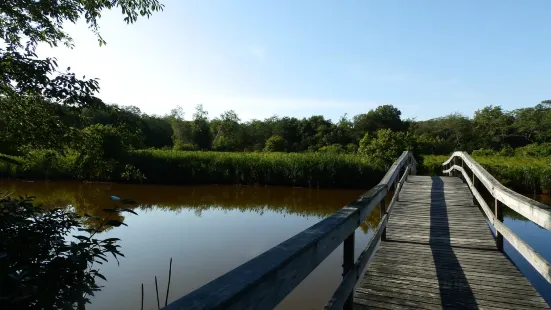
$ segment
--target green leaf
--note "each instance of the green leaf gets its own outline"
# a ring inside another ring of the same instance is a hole
[[[2,154],[0,154],[0,162],[6,162],[15,165],[19,165],[22,164],[18,161],[10,157],[6,156]]]
[[[117,241],[122,240],[118,238],[110,238],[102,240],[103,243]]]
[[[131,209],[125,208],[119,210],[122,212],[128,212],[132,213],[136,215],[138,215],[136,212]]]
[[[104,281],[108,281],[107,280],[102,274],[98,273],[96,273],[96,276],[104,280]]]
[[[105,223],[105,224],[110,226],[119,227],[121,225],[123,225],[128,226],[128,225],[118,220],[110,220]]]

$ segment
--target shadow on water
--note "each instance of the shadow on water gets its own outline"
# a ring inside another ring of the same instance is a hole
[[[476,300],[457,257],[451,244],[449,223],[447,211],[445,204],[444,183],[440,177],[432,177],[430,216],[430,237],[429,242],[433,257],[440,290],[442,307],[447,309],[454,308],[458,306],[472,308],[476,308]]]

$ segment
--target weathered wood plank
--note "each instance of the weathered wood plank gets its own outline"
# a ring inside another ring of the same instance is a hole
[[[457,178],[446,178],[410,176],[402,188],[400,201],[396,203],[387,226],[387,242],[382,242],[376,255],[369,265],[362,280],[356,289],[355,298],[356,309],[386,306],[390,309],[415,308],[428,309],[459,308],[486,309],[549,309],[549,307],[527,280],[505,255],[496,249],[494,238],[482,211],[487,211],[473,204],[473,199],[468,182],[461,181]]]
[[[537,293],[534,288],[529,285],[529,283],[522,283],[502,281],[495,281],[491,282],[484,278],[473,277],[472,276],[468,282],[462,281],[457,281],[451,285],[451,288],[471,289],[476,286],[483,286],[490,290],[496,290],[509,291],[532,296],[535,298],[543,300]],[[434,277],[421,274],[410,274],[404,273],[400,274],[390,273],[386,273],[378,271],[373,271],[368,269],[364,277],[366,281],[372,276],[379,277],[383,277],[403,281],[412,281],[418,283],[424,283],[432,285],[435,285],[444,289],[449,289],[446,285],[442,285],[439,279]],[[369,287],[369,283],[362,281],[359,287]]]
[[[379,287],[375,286],[372,288],[359,288],[356,292],[371,295],[375,295],[387,298],[395,298],[406,299],[411,302],[418,302],[428,304],[434,304],[437,306],[446,306],[464,308],[470,308],[479,309],[479,307],[499,309],[547,309],[547,304],[528,300],[523,300],[508,298],[493,298],[487,295],[476,295],[474,299],[469,300],[463,296],[470,293],[456,291],[451,294],[447,292],[444,294],[439,293],[435,294],[418,290],[415,288],[402,288],[398,289],[394,287]]]
[[[475,161],[470,155],[465,152],[454,152],[448,161],[443,163],[444,166],[449,164],[453,158],[458,157],[462,159],[465,166],[467,166],[494,197],[513,210],[540,226],[548,230],[551,230],[551,207],[519,194],[505,187]],[[457,166],[453,166],[444,172],[450,171],[461,167]]]
[[[497,232],[509,242],[548,282],[551,283],[551,264],[548,262],[531,247],[521,239],[502,223],[491,210],[476,188],[474,187],[472,182],[470,181],[466,172],[462,167],[454,166],[452,168],[462,173],[471,189],[471,190],[490,222],[495,228]]]
[[[533,289],[529,290],[523,290],[522,287],[518,288],[506,288],[474,283],[464,283],[464,285],[457,285],[453,287],[443,288],[436,282],[422,281],[403,278],[396,278],[388,277],[371,273],[367,279],[363,282],[367,287],[374,286],[401,288],[411,289],[413,287],[422,292],[429,292],[437,294],[441,291],[448,293],[452,293],[457,290],[471,290],[482,296],[494,296],[497,298],[514,298],[522,300],[527,300],[539,303],[545,305],[545,302],[540,298],[533,295]]]

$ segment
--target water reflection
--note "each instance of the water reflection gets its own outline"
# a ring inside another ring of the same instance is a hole
[[[504,224],[508,227],[518,236],[529,245],[547,261],[551,263],[551,247],[549,246],[551,242],[551,232],[535,224],[516,212],[506,207],[504,210]],[[512,247],[510,243],[504,240],[504,248],[505,252],[511,259],[519,269],[528,279],[540,294],[545,299],[547,303],[551,305],[551,284],[544,279],[518,251]],[[528,196],[531,198],[551,206],[551,197],[547,196]]]
[[[106,216],[102,209],[114,205],[108,196],[115,195],[136,200],[139,204],[133,207],[139,216],[125,214],[121,219],[130,226],[117,228],[102,233],[102,238],[121,237],[122,252],[127,256],[118,268],[116,263],[103,265],[101,272],[109,279],[103,291],[98,293],[88,309],[140,309],[141,283],[145,286],[144,309],[156,309],[154,277],[159,277],[159,292],[165,292],[169,259],[173,257],[172,276],[169,302],[188,293],[318,222],[361,194],[362,190],[316,190],[296,188],[226,186],[195,186],[191,187],[173,186],[133,185],[99,183],[87,184],[75,182],[24,182],[0,181],[0,192],[8,192],[14,195],[36,195],[36,201],[49,206],[72,206],[82,214]],[[322,309],[341,280],[342,248],[339,247],[286,299],[279,305],[278,309]],[[511,210],[505,209],[504,216],[505,224],[537,251],[547,260],[551,262],[550,232],[537,226]],[[505,251],[547,301],[551,304],[551,287],[506,241]],[[379,222],[379,210],[378,207],[356,232],[356,257],[371,238],[373,229]],[[550,205],[549,197],[534,197]]]
[[[103,265],[101,272],[109,279],[103,291],[97,294],[88,309],[140,309],[141,282],[145,285],[144,309],[156,308],[154,277],[159,277],[159,291],[165,293],[169,259],[173,258],[170,301],[188,293],[298,233],[338,210],[348,202],[362,194],[357,190],[315,190],[299,188],[220,186],[199,186],[193,187],[136,185],[65,182],[16,182],[0,181],[0,192],[8,192],[14,195],[36,195],[36,201],[49,206],[73,206],[78,212],[102,216],[107,215],[101,210],[113,204],[108,196],[115,195],[136,200],[139,204],[133,207],[140,215],[125,214],[121,219],[130,226],[116,228],[102,233],[102,238],[121,237],[122,252],[127,256],[118,268],[116,263]],[[342,248],[338,247],[287,299],[280,304],[279,309],[321,309],[329,299],[341,280]],[[371,237],[370,229],[378,224],[379,214],[377,209],[356,232],[356,257]]]
[[[193,208],[199,217],[204,210],[216,209],[250,211],[261,213],[266,210],[306,217],[311,216],[324,217],[333,213],[363,191],[353,190],[313,190],[301,188],[214,185],[192,186],[167,186],[102,183],[0,181],[0,190],[15,195],[31,195],[36,196],[36,202],[49,206],[73,206],[80,212],[98,215],[102,214],[102,209],[114,203],[109,198],[113,193],[120,197],[130,197],[138,202],[138,207],[144,209],[156,208],[165,210],[176,211],[186,208]]]
[[[535,224],[513,210],[505,206],[503,209],[504,220],[503,221],[505,225],[543,257],[546,261],[551,262],[551,247],[549,247],[551,239],[551,232]],[[507,255],[522,273],[531,283],[550,306],[551,304],[551,284],[544,279],[518,251],[505,239],[504,242],[504,250]],[[526,195],[527,197],[551,206],[551,197],[539,195]],[[492,196],[483,191],[483,195],[484,199],[493,212],[494,200]],[[492,232],[495,236],[495,230],[492,225],[489,225]]]

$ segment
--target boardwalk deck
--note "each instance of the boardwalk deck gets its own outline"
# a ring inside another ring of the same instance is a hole
[[[483,214],[473,202],[473,198],[469,189],[459,178],[445,177],[410,176],[400,192],[400,200],[393,208],[387,228],[387,240],[381,242],[380,248],[367,269],[364,278],[357,286],[354,296],[354,309],[451,309],[455,308],[488,309],[549,309],[549,307],[528,281],[506,256],[496,249],[495,241]]]

